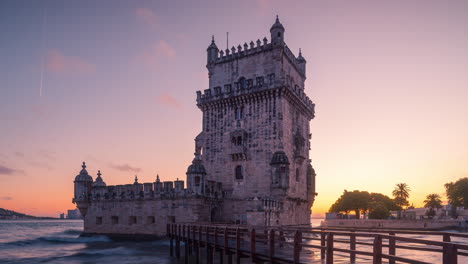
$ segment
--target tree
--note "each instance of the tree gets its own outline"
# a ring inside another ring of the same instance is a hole
[[[410,190],[409,186],[405,183],[398,183],[400,184],[396,184],[395,188],[392,192],[392,194],[395,198],[394,199],[395,202],[400,208],[398,217],[401,218],[401,209],[405,206],[409,206],[409,203],[407,199],[409,198],[409,194]]]
[[[388,219],[388,218],[390,215],[390,211],[386,206],[384,203],[384,202],[379,201],[377,202],[371,202],[369,210],[369,216],[368,214],[369,219]]]
[[[391,210],[398,210],[399,208],[391,198],[382,194],[378,193],[369,193],[365,191],[356,191],[349,192],[345,190],[341,196],[335,202],[330,208],[329,212],[344,212],[347,214],[351,211],[355,212],[357,218],[360,218],[360,214],[363,213],[369,212],[369,218],[380,219],[386,219],[389,215]]]
[[[424,200],[424,206],[425,208],[429,208],[428,212],[425,214],[430,218],[432,218],[435,214],[434,208],[441,208],[442,206],[442,201],[440,195],[433,193],[435,194],[431,194],[427,195],[426,200]]]
[[[367,212],[370,199],[369,193],[364,191],[362,192],[357,190],[350,192],[345,190],[341,196],[330,208],[329,212],[342,212],[349,213],[350,211],[354,211],[356,215],[356,218],[360,219],[360,213],[363,212],[363,213]]]
[[[452,217],[456,217],[456,207],[459,206],[464,206],[465,209],[468,209],[468,179],[466,176],[465,178],[461,178],[454,183],[454,182],[447,183],[445,184],[446,194],[449,202],[452,208]]]

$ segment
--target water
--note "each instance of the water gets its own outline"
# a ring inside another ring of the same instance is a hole
[[[83,228],[83,222],[79,220],[32,220],[28,221],[0,221],[0,263],[81,263],[85,264],[92,263],[178,263],[183,263],[183,258],[179,260],[169,257],[169,242],[165,240],[146,242],[120,242],[112,241],[105,236],[89,237],[78,237]],[[398,255],[402,257],[411,257],[431,263],[441,263],[441,253],[425,252],[418,252],[398,249]],[[349,263],[349,255],[336,252],[334,259],[336,263]],[[320,263],[320,254],[316,252],[308,257],[307,263]],[[407,235],[412,238],[431,239],[440,241],[440,236]],[[468,239],[454,238],[453,242],[468,244]],[[367,263],[372,262],[368,257],[358,259],[357,263]],[[319,226],[321,220],[312,218],[312,226]],[[468,263],[468,257],[459,258],[459,263]],[[243,263],[249,263],[246,259]]]
[[[115,242],[103,236],[99,237],[78,237],[83,229],[83,220],[45,220],[35,221],[0,221],[0,263],[75,263],[174,263],[178,263],[175,259],[169,257],[169,241],[163,240],[148,242]]]

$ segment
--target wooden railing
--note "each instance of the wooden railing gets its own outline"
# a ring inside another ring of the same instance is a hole
[[[419,263],[423,264],[430,263],[412,258],[397,256],[397,249],[411,250],[423,252],[427,251],[441,253],[440,263],[447,264],[458,264],[458,257],[468,257],[468,245],[460,244],[451,242],[451,238],[455,237],[468,239],[468,234],[441,232],[411,231],[381,230],[372,230],[362,229],[348,230],[336,228],[322,229],[302,227],[291,227],[271,228],[259,227],[247,228],[243,226],[225,225],[219,225],[167,224],[167,234],[170,239],[170,252],[171,256],[181,257],[181,241],[184,245],[184,262],[189,264],[189,259],[199,263],[202,247],[206,250],[206,263],[212,263],[217,252],[221,264],[225,256],[230,264],[235,259],[236,263],[240,263],[241,258],[249,258],[252,263],[311,263],[310,259],[306,259],[300,255],[317,248],[320,252],[320,258],[328,264],[333,263],[335,252],[348,253],[350,262],[356,262],[357,257],[370,257],[375,264],[381,263],[385,260],[392,264],[397,261],[401,263]],[[441,236],[441,241],[413,238],[401,235],[415,235],[432,235]],[[357,250],[356,246],[364,246],[367,250]],[[417,245],[404,245],[408,243],[412,243]],[[382,248],[388,248],[385,253]]]

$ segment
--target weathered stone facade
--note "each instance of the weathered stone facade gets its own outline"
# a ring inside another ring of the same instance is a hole
[[[186,222],[207,221],[237,223],[253,225],[278,225],[309,224],[311,209],[315,196],[315,175],[309,156],[311,134],[309,124],[314,117],[314,105],[304,92],[306,62],[301,53],[296,58],[284,42],[285,29],[277,18],[270,30],[271,44],[265,39],[220,52],[213,39],[207,50],[207,66],[209,74],[209,86],[207,90],[197,92],[197,105],[203,113],[203,130],[195,139],[195,157],[187,172],[187,189],[182,181],[170,182],[162,183],[158,180],[153,183],[106,186],[99,175],[94,183],[84,168],[75,180],[75,202],[85,218],[85,233],[163,234],[167,222]]]

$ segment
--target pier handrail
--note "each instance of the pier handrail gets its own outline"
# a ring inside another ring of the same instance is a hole
[[[397,256],[396,249],[404,249],[408,250],[440,252],[443,264],[456,264],[459,256],[468,256],[468,245],[451,242],[451,236],[466,238],[468,235],[448,232],[439,232],[423,231],[354,229],[350,230],[343,229],[294,227],[290,226],[284,227],[250,227],[239,225],[213,224],[209,223],[195,224],[168,224],[167,229],[168,236],[171,240],[170,249],[173,256],[173,241],[175,240],[176,256],[180,258],[180,241],[184,242],[187,262],[189,253],[195,250],[197,259],[200,247],[205,247],[207,251],[208,263],[212,263],[213,254],[219,251],[221,260],[223,254],[231,258],[234,254],[239,262],[241,258],[250,258],[253,263],[264,261],[272,263],[301,263],[300,256],[303,249],[311,248],[320,249],[321,257],[328,264],[333,263],[334,252],[343,252],[349,254],[351,262],[356,262],[356,256],[372,256],[373,263],[380,264],[384,258],[389,264],[397,261],[405,263],[427,263],[408,257]],[[401,236],[400,234],[416,234],[441,235],[444,241],[439,241]],[[356,245],[368,246],[368,250],[356,250]],[[359,241],[358,238],[367,238],[366,241]],[[389,248],[384,253],[382,248]],[[319,245],[313,243],[320,240]],[[405,243],[413,243],[406,246]],[[343,248],[344,244],[349,248]]]

